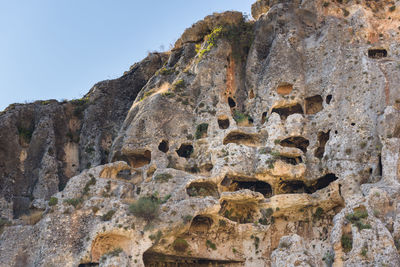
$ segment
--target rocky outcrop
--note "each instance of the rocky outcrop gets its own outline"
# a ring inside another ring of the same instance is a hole
[[[88,95],[91,104],[85,109],[84,118],[92,118],[77,145],[80,154],[90,140],[96,140],[92,157],[89,151],[79,157],[81,173],[69,179],[62,191],[55,193],[49,201],[36,201],[43,213],[3,221],[0,249],[0,266],[186,266],[287,266],[400,266],[399,234],[400,117],[398,79],[398,50],[400,18],[397,2],[375,1],[259,1],[253,6],[255,21],[246,21],[239,13],[229,12],[208,17],[187,30],[169,54],[154,54],[138,65],[146,74],[140,84],[134,85],[136,69],[131,70],[132,83],[128,88],[137,88],[137,95],[131,107],[116,113],[101,110],[101,117],[113,118],[112,131],[103,133],[104,125],[93,105],[100,103],[117,107],[119,95],[106,98],[106,88],[125,88],[123,77],[106,86],[95,86]],[[16,129],[3,133],[19,142]],[[21,169],[17,163],[9,162],[10,171]],[[21,117],[12,121],[30,129]],[[29,147],[37,142],[35,129]],[[37,178],[46,180],[43,170]],[[12,112],[8,111],[1,116],[11,116]],[[109,150],[108,163],[105,156]]]
[[[160,54],[151,54],[141,62],[133,65],[129,71],[119,79],[100,82],[93,87],[88,94],[81,99],[59,102],[55,100],[45,101],[39,101],[29,104],[12,104],[0,116],[0,198],[1,216],[8,219],[19,216],[28,212],[30,208],[39,208],[44,200],[48,200],[50,196],[64,188],[69,178],[90,167],[106,163],[112,143],[124,120],[127,113],[137,94],[155,72],[162,66],[166,59],[166,55]]]
[[[252,17],[256,20],[258,20],[261,15],[265,13],[267,13],[270,8],[270,1],[268,0],[257,0],[251,7],[251,11]]]
[[[181,48],[184,44],[191,43],[197,43],[203,40],[205,36],[212,32],[216,28],[220,26],[238,25],[243,19],[241,12],[230,11],[222,13],[215,13],[212,15],[208,16],[192,25],[190,28],[186,29],[180,38],[176,42],[174,48],[175,50]]]

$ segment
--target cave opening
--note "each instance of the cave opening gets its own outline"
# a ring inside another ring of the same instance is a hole
[[[193,218],[189,231],[191,232],[195,232],[204,233],[208,231],[211,227],[213,223],[213,221],[210,217],[202,215],[198,215]]]
[[[262,115],[261,120],[261,124],[264,124],[267,120],[266,121],[268,112],[263,112]]]
[[[295,137],[290,137],[280,141],[280,145],[284,147],[293,147],[297,148],[301,150],[305,153],[307,152],[307,147],[308,147],[310,142],[308,140],[301,136],[293,136]]]
[[[222,180],[221,184],[222,186],[227,187],[226,190],[232,192],[244,189],[248,189],[257,192],[261,193],[264,197],[268,197],[267,198],[272,196],[272,187],[268,183],[254,179],[241,177],[231,177],[227,176]]]
[[[145,267],[198,267],[221,266],[227,266],[236,267],[243,266],[243,262],[230,260],[226,260],[220,259],[222,260],[215,259],[199,258],[188,256],[183,256],[171,255],[159,253],[149,250],[143,254],[143,260]]]
[[[320,95],[316,95],[311,97],[305,98],[305,111],[307,115],[311,115],[315,114],[319,112],[323,109],[323,104],[322,106],[323,101],[322,97]]]
[[[162,140],[159,145],[158,148],[161,152],[166,153],[169,151],[169,144],[167,140]]]
[[[102,256],[103,255],[112,251],[118,248],[122,249],[124,252],[129,251],[129,248],[132,241],[129,236],[113,233],[102,233],[97,236],[92,243],[91,250],[91,262],[99,262]]]
[[[317,138],[318,136],[318,146],[314,153],[314,156],[320,159],[322,159],[325,151],[326,142],[327,143],[330,137],[330,130],[326,131],[328,132],[322,132],[324,131],[318,132]]]
[[[368,57],[370,58],[377,59],[385,57],[387,57],[388,54],[386,49],[369,49],[368,52]]]
[[[129,169],[122,169],[124,170],[120,170],[117,174],[116,177],[120,179],[129,180],[132,178],[131,170]]]
[[[143,166],[148,165],[151,161],[151,151],[149,150],[144,150],[140,151],[139,149],[139,151],[135,151],[128,154],[122,154],[118,152],[118,153],[113,157],[112,162],[119,161],[124,161],[134,168],[139,168]]]
[[[378,172],[378,175],[381,176],[383,175],[383,169],[382,158],[381,154],[379,154],[378,159],[378,164],[377,168]]]
[[[286,163],[293,165],[297,165],[303,162],[302,158],[300,157],[291,157],[283,156],[279,156],[278,159]]]
[[[311,193],[311,192],[307,186],[305,185],[303,181],[299,181],[295,180],[296,181],[284,181],[280,182],[279,187],[279,193],[282,194],[290,194],[307,193]]]
[[[232,185],[237,188],[235,191],[243,189],[248,189],[253,191],[258,192],[262,194],[266,197],[270,197],[272,194],[272,190],[271,186],[267,183],[260,181],[234,181],[233,180]]]
[[[286,120],[287,117],[293,114],[304,114],[302,106],[300,104],[296,103],[297,104],[294,104],[286,106],[280,106],[273,108],[271,113],[275,113],[274,112],[280,115],[281,120]]]
[[[316,191],[324,188],[328,186],[330,186],[328,185],[339,178],[335,175],[336,174],[330,173],[328,174],[327,174],[318,179],[316,183],[312,187],[312,191]]]
[[[327,95],[326,99],[326,103],[329,105],[331,103],[332,99],[333,96],[331,95]]]
[[[225,129],[229,128],[230,124],[230,123],[229,119],[225,116],[222,116],[218,118],[218,124],[220,129]]]
[[[317,179],[312,186],[307,186],[304,182],[299,180],[289,181],[281,181],[279,185],[279,193],[282,194],[305,193],[310,194],[314,193],[319,190],[327,187],[333,182],[337,180],[338,178],[335,174],[331,173],[329,173]]]
[[[232,99],[234,98],[228,97],[228,103],[231,108],[234,108],[236,106],[236,102]]]
[[[151,151],[147,150],[146,150],[142,153],[140,153],[134,154],[128,157],[128,159],[132,167],[137,168],[147,165],[151,162]]]
[[[231,132],[224,138],[223,143],[225,145],[230,144],[228,143],[242,144],[248,146],[254,146],[258,144],[259,142],[258,138],[253,134],[249,134],[241,132],[233,131],[235,132]]]
[[[181,157],[186,158],[190,158],[190,157],[194,150],[193,146],[190,144],[181,144],[181,145],[177,151],[176,149],[176,153]]]

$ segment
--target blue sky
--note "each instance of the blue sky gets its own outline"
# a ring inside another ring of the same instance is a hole
[[[167,50],[188,26],[207,15],[227,10],[237,10],[250,14],[250,6],[256,0],[204,0],[200,1],[182,0],[159,1],[151,0],[4,0],[0,0],[0,111],[12,103],[30,102],[41,99],[70,99],[82,97],[98,81],[117,78],[134,63],[145,57],[149,51]]]

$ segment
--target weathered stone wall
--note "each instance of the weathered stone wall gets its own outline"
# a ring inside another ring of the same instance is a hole
[[[122,266],[333,266],[399,266],[399,233],[400,115],[399,61],[400,5],[398,1],[307,1],[257,1],[253,9],[254,21],[247,21],[237,12],[214,14],[195,24],[185,32],[168,55],[152,55],[137,66],[150,70],[135,88],[136,76],[132,76],[131,84],[123,83],[125,77],[95,86],[88,95],[91,102],[84,112],[83,124],[78,146],[63,147],[66,166],[73,166],[79,149],[79,170],[87,169],[70,179],[63,190],[55,194],[50,202],[42,201],[43,218],[39,220],[24,217],[7,223],[0,238],[0,266]],[[108,92],[105,88],[126,88],[134,88],[132,106],[115,113],[110,111],[119,107],[119,91]],[[15,158],[28,160],[31,154],[9,149]],[[110,121],[115,121],[111,132],[103,131]],[[5,131],[16,144],[16,132]],[[21,170],[18,164],[10,162],[10,170]],[[45,180],[45,172],[38,172],[39,179]],[[102,104],[114,108],[100,111]],[[94,149],[82,152],[92,142]],[[148,203],[139,211],[138,203]],[[95,167],[84,166],[89,162]]]

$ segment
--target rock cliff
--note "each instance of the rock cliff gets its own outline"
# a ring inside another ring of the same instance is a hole
[[[215,13],[187,29],[171,51],[151,54],[118,79],[97,83],[83,99],[60,102],[54,100],[10,105],[0,116],[0,266],[292,266],[400,266],[400,156],[400,1],[344,0],[331,1],[309,0],[258,0],[252,7],[253,20],[246,20],[240,12]]]

